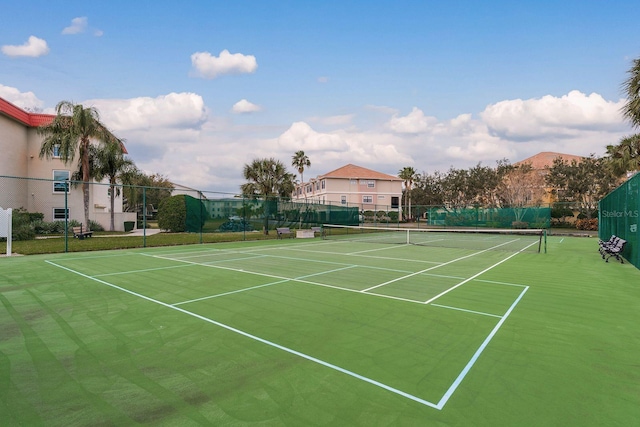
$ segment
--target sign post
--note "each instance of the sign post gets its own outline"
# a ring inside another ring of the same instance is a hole
[[[12,211],[11,207],[6,210],[0,208],[0,237],[7,237],[7,248],[6,252],[7,256],[11,256],[12,250]]]

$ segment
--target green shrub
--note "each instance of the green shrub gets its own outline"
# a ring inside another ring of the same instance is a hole
[[[184,232],[186,223],[186,210],[185,195],[177,195],[165,199],[161,202],[158,208],[158,225],[160,229],[167,230],[171,232]]]
[[[39,220],[39,221],[43,221],[44,217],[44,215],[43,213],[35,212],[33,213],[28,213],[30,221],[31,222],[33,223]]]
[[[90,220],[89,223],[89,230],[96,231],[104,231],[104,227],[99,223],[92,220]]]
[[[30,219],[30,215],[24,208],[14,209],[12,213],[12,240],[31,240],[35,238],[35,230],[33,225]]]

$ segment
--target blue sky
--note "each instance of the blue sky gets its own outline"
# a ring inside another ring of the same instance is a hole
[[[50,112],[61,99],[97,106],[106,125],[125,140],[131,157],[143,171],[161,173],[177,183],[201,189],[236,192],[242,181],[242,166],[256,157],[276,157],[288,165],[294,152],[303,149],[313,162],[304,177],[312,177],[351,163],[393,174],[406,165],[427,172],[472,166],[480,162],[490,166],[503,157],[515,162],[541,151],[603,155],[605,146],[632,132],[618,112],[624,100],[620,87],[634,58],[640,57],[640,28],[637,24],[637,1],[392,1],[174,1],[46,2],[37,0],[26,3],[11,2],[3,6],[0,29],[0,96],[22,107]]]

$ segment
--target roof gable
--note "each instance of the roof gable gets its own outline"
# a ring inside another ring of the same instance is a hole
[[[396,176],[386,174],[352,164],[348,164],[346,165],[320,176],[319,179],[326,178],[335,178],[358,179],[371,179],[395,181],[403,181]]]
[[[515,165],[527,164],[531,165],[533,169],[544,169],[547,167],[552,167],[555,159],[559,158],[566,162],[571,162],[574,160],[577,162],[583,161],[584,157],[575,155],[559,153],[555,152],[540,152],[540,153],[515,163]]]

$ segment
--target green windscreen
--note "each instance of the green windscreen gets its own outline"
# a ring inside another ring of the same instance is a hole
[[[627,241],[622,254],[624,258],[638,268],[640,268],[640,233],[638,229],[638,221],[640,210],[640,198],[639,194],[640,184],[640,174],[636,174],[612,192],[599,202],[599,238],[603,240],[608,240],[613,234]]]
[[[447,209],[443,207],[431,207],[428,212],[428,224],[432,226],[457,227],[475,227],[505,229],[545,229],[550,227],[551,209],[548,207],[530,207],[508,208],[477,208],[455,209]]]

